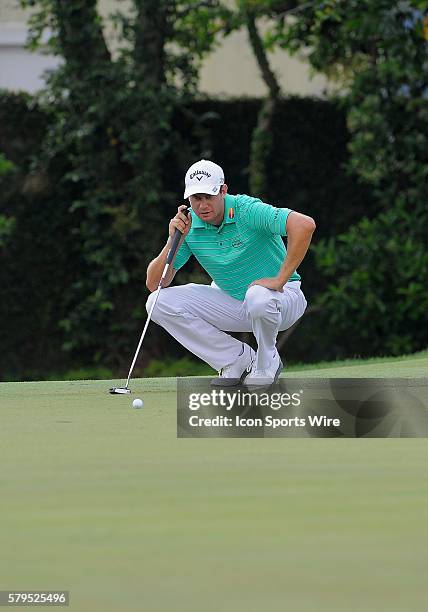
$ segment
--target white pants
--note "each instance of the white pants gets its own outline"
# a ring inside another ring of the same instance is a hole
[[[273,356],[278,332],[288,329],[303,315],[307,305],[304,295],[300,288],[300,281],[292,281],[285,284],[283,293],[257,285],[251,287],[247,290],[244,302],[230,296],[215,285],[190,284],[161,289],[157,302],[152,314],[152,319],[167,331],[181,344],[216,370],[234,362],[242,350],[242,343],[225,332],[245,332],[252,331],[257,341],[258,347],[256,365],[256,369],[265,369],[269,366]],[[151,293],[147,301],[146,308],[149,313],[155,294]]]

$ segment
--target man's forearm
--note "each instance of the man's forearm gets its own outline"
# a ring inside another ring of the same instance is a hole
[[[288,236],[287,254],[278,274],[278,278],[281,282],[284,285],[303,260],[308,250],[315,227],[315,224],[313,227],[309,224],[307,227],[303,226],[296,229]]]

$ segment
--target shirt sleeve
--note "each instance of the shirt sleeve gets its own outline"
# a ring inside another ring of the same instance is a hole
[[[254,230],[273,235],[287,236],[286,225],[288,216],[292,211],[288,208],[278,208],[263,202],[259,199],[244,195],[239,197],[239,210],[241,221]]]
[[[173,263],[173,269],[178,270],[188,261],[192,253],[185,239],[179,248],[177,254]]]

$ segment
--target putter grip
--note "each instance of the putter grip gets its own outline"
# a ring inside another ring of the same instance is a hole
[[[174,235],[172,239],[172,242],[169,250],[168,253],[166,261],[167,264],[171,264],[173,258],[177,250],[178,245],[182,236],[182,232],[178,229],[176,229]],[[186,210],[182,211],[187,217],[189,212],[187,208]]]

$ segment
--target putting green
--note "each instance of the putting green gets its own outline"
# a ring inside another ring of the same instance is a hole
[[[2,536],[1,589],[68,589],[71,593],[70,609],[82,612],[124,612],[143,609],[152,612],[225,612],[388,611],[423,611],[426,606],[426,549],[428,492],[426,483],[427,443],[422,439],[176,439],[175,384],[172,379],[133,380],[133,396],[110,396],[107,387],[123,381],[0,383],[0,410],[1,488],[0,521]],[[293,371],[295,376],[426,376],[428,358],[393,363],[337,367],[331,370]],[[139,411],[130,406],[133,397],[143,397],[145,406]]]

